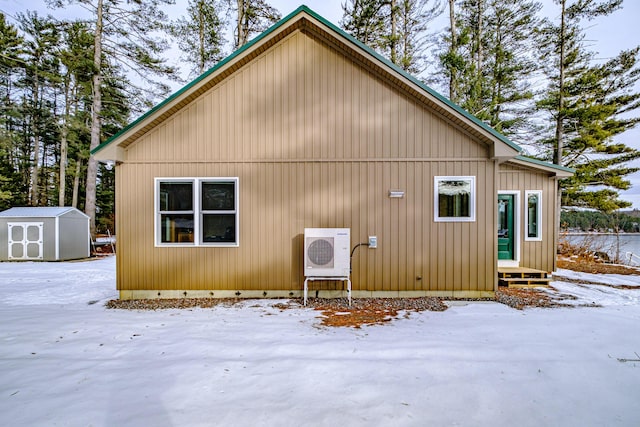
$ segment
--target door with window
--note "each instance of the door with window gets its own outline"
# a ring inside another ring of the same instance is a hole
[[[498,260],[514,260],[514,237],[515,233],[514,224],[514,219],[515,197],[513,194],[498,194]]]
[[[36,223],[8,223],[8,258],[18,260],[43,260],[43,222]]]

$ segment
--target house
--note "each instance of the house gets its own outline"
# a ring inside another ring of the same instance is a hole
[[[349,228],[353,246],[376,235],[378,248],[354,247],[351,278],[354,296],[423,296],[490,297],[498,287],[498,267],[525,267],[548,272],[555,268],[556,237],[554,222],[557,179],[571,175],[571,170],[522,157],[516,144],[393,65],[303,5],[247,45],[152,109],[92,152],[98,160],[116,162],[116,210],[118,229],[117,287],[123,299],[157,297],[300,297],[303,286],[303,235],[305,227]],[[320,296],[343,295],[344,282],[318,283]]]
[[[86,258],[90,255],[89,217],[74,207],[13,207],[0,213],[0,261],[59,261]]]

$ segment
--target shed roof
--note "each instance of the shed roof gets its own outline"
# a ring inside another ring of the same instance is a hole
[[[88,218],[89,217],[74,207],[14,207],[1,212],[0,213],[0,217],[31,217],[48,218],[59,217],[74,211]]]

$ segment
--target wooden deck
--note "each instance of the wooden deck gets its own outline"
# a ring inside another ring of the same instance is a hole
[[[551,279],[546,271],[539,270],[525,267],[498,267],[499,286],[506,286],[510,288],[524,288],[531,287],[548,286]]]

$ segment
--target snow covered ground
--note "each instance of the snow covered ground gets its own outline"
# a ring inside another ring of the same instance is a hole
[[[554,282],[561,292],[579,296],[575,303],[599,303],[601,308],[588,307],[516,310],[497,303],[473,303],[453,306],[444,312],[414,313],[386,324],[359,329],[323,327],[313,309],[278,310],[270,300],[248,300],[240,306],[185,310],[145,311],[106,310],[104,303],[115,296],[114,257],[86,262],[44,263],[0,263],[0,426],[403,426],[541,426],[640,426],[640,362],[617,359],[639,359],[640,350],[640,277],[613,277],[560,272],[577,280],[634,285],[638,289],[618,289],[607,286]]]

